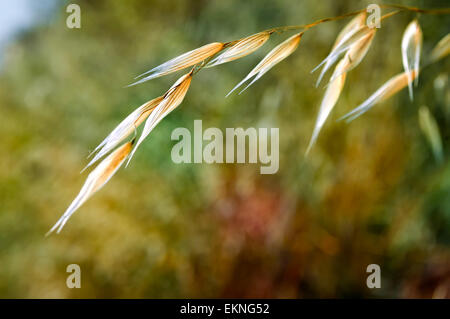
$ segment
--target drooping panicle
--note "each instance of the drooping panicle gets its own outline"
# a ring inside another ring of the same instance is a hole
[[[312,70],[313,73],[316,70],[321,66],[329,61],[331,62],[331,65],[335,63],[339,57],[349,49],[354,44],[358,42],[370,34],[374,30],[365,25],[359,29],[351,35],[344,37],[341,41],[330,53],[317,67]]]

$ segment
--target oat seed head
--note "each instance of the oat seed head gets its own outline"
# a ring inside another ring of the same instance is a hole
[[[366,11],[362,9],[339,16],[321,19],[309,24],[277,27],[251,35],[235,41],[225,43],[214,42],[178,56],[136,77],[137,81],[128,86],[134,85],[193,66],[192,70],[178,79],[164,95],[145,103],[131,113],[97,146],[90,156],[95,155],[86,168],[99,161],[102,157],[106,156],[88,176],[79,193],[58,221],[50,230],[47,235],[55,231],[59,233],[67,221],[81,205],[85,203],[93,194],[103,187],[128,158],[127,166],[140,145],[161,120],[181,104],[189,88],[193,76],[204,67],[208,68],[239,59],[252,53],[264,45],[272,34],[295,30],[298,32],[275,47],[251,70],[249,74],[230,91],[227,96],[248,81],[252,80],[239,94],[244,91],[273,67],[293,53],[297,48],[305,31],[328,21],[334,21],[352,16],[355,16],[339,33],[328,55],[312,72],[323,66],[316,84],[318,86],[326,72],[337,62],[321,102],[316,122],[306,153],[307,155],[315,143],[326,120],[336,104],[343,89],[347,73],[359,65],[368,52],[377,30],[366,25]],[[422,48],[422,31],[417,20],[413,20],[404,31],[401,48],[404,72],[393,77],[385,83],[366,100],[350,112],[339,119],[345,119],[349,122],[364,113],[376,104],[387,99],[408,85],[411,101],[413,97],[412,82],[417,85],[420,63],[420,55]],[[419,109],[419,123],[437,159],[442,158],[442,142],[436,122],[426,106]],[[385,8],[398,9],[381,17],[382,20],[393,16],[403,11],[437,14],[450,14],[449,8],[429,10],[395,5],[381,5]],[[450,54],[450,34],[446,34],[431,52],[429,62],[435,62]],[[116,147],[127,137],[145,120],[145,125],[136,144],[134,139]]]

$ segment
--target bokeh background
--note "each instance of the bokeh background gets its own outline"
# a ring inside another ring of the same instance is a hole
[[[269,72],[242,95],[225,96],[272,47],[288,37],[289,33],[277,35],[251,56],[198,73],[182,105],[161,122],[138,151],[130,166],[122,170],[72,217],[60,235],[44,236],[77,194],[87,175],[79,172],[87,163],[86,156],[125,116],[142,103],[164,93],[182,73],[174,74],[125,89],[135,76],[175,56],[210,42],[234,40],[275,26],[301,24],[363,8],[374,1],[298,1],[286,0],[168,1],[73,1],[81,6],[81,29],[66,28],[66,1],[10,1],[2,0],[0,56],[0,298],[198,298],[235,297],[309,298],[377,297],[396,298],[450,298],[450,96],[448,80],[449,58],[423,69],[413,104],[404,90],[348,125],[335,120],[362,102],[390,77],[402,71],[400,44],[405,26],[417,15],[424,34],[423,59],[450,29],[450,17],[402,13],[383,22],[364,61],[348,75],[344,90],[309,157],[304,156],[324,90],[313,88],[317,75],[309,72],[326,56],[338,32],[349,20],[326,23],[307,32],[296,52]],[[174,164],[171,160],[171,131],[178,127],[193,128],[194,119],[203,119],[203,127],[280,127],[280,169],[276,175],[259,175],[259,164]],[[437,124],[443,147],[443,160],[438,162],[419,124],[418,109],[426,104]],[[382,289],[366,288],[366,266],[373,263],[381,265]],[[81,289],[66,288],[66,265],[76,263],[82,269]],[[444,1],[395,1],[424,8],[449,6]]]

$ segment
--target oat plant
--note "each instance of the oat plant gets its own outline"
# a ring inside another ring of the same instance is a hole
[[[290,56],[298,49],[302,38],[308,30],[330,21],[353,18],[339,33],[329,53],[312,72],[322,69],[316,81],[316,88],[321,83],[327,73],[334,65],[334,69],[329,78],[306,153],[312,149],[326,120],[336,104],[344,88],[347,74],[361,63],[370,48],[376,33],[381,32],[373,25],[368,24],[366,8],[339,16],[323,19],[304,25],[276,27],[231,42],[216,42],[205,45],[174,58],[136,77],[136,81],[128,86],[135,85],[188,68],[189,72],[180,77],[164,94],[143,104],[126,117],[92,152],[93,157],[86,167],[87,168],[101,161],[88,176],[80,192],[57,223],[49,230],[48,235],[54,231],[59,233],[69,218],[82,204],[107,183],[114,174],[125,162],[129,163],[137,149],[159,122],[181,104],[188,90],[192,80],[201,70],[237,60],[251,54],[263,46],[269,38],[289,32],[295,32],[270,51],[227,95],[246,85],[238,94],[242,93],[276,65]],[[445,35],[429,55],[423,59],[425,63],[421,66],[421,60],[423,36],[419,21],[415,19],[406,26],[400,46],[403,67],[403,71],[389,79],[377,90],[363,102],[341,118],[349,122],[363,114],[375,105],[380,103],[407,87],[410,99],[414,98],[413,91],[418,82],[420,69],[445,57],[450,53],[450,34]],[[435,156],[441,158],[442,152],[437,136],[435,125],[427,109],[421,109],[420,124],[432,144]],[[379,5],[389,11],[380,20],[391,18],[403,12],[413,12],[425,14],[450,14],[450,8],[429,10],[395,5]],[[137,128],[145,121],[144,127],[139,138],[120,144],[131,135],[135,134]]]

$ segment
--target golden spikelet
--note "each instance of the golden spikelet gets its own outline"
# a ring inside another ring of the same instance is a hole
[[[360,64],[363,59],[367,53],[370,47],[376,33],[376,29],[375,28],[359,41],[353,44],[349,49],[345,55],[343,59],[345,60],[344,65],[340,68],[342,73],[350,71]],[[334,73],[330,79],[330,83],[337,77],[341,75],[341,73]]]
[[[320,131],[326,120],[331,111],[336,104],[345,83],[346,76],[346,72],[343,71],[348,64],[348,59],[342,59],[337,65],[333,74],[334,78],[328,85],[320,106],[319,113],[315,125],[311,139],[307,149],[306,154],[307,155],[316,141]]]
[[[235,90],[248,80],[253,77],[255,78],[239,93],[241,93],[268,71],[274,66],[294,52],[298,46],[300,42],[303,32],[301,32],[292,36],[280,44],[268,53],[254,69],[237,85],[226,95],[228,96]]]
[[[88,176],[82,188],[77,196],[59,220],[50,230],[47,235],[51,234],[55,229],[59,233],[67,221],[79,207],[85,203],[92,195],[105,185],[123,163],[131,151],[134,139],[130,142],[125,143],[118,148],[102,161]]]
[[[207,64],[207,67],[211,67],[232,61],[243,57],[248,55],[252,53],[258,49],[269,39],[271,32],[269,31],[263,31],[247,37],[238,40],[222,53],[216,57]]]
[[[303,25],[279,27],[257,33],[232,42],[213,42],[174,58],[136,77],[137,81],[131,86],[193,66],[192,70],[178,79],[165,94],[142,105],[126,117],[96,148],[91,154],[98,152],[87,166],[88,167],[107,155],[89,175],[79,193],[56,224],[50,229],[49,234],[55,231],[59,233],[67,221],[81,205],[85,203],[93,194],[103,187],[129,157],[128,164],[138,147],[162,119],[181,104],[189,88],[193,75],[203,68],[223,64],[247,56],[261,47],[273,33],[294,30],[298,32],[271,50],[242,81],[231,90],[227,96],[246,82],[252,79],[241,93],[277,64],[289,56],[296,50],[305,31],[322,23],[355,16],[339,33],[328,55],[312,72],[323,66],[317,81],[317,86],[329,68],[338,62],[331,77],[322,100],[311,139],[306,152],[308,153],[317,140],[319,133],[330,113],[336,104],[343,89],[348,72],[360,64],[367,53],[377,30],[366,25],[366,14],[365,9],[334,17],[321,19],[309,24]],[[422,47],[422,32],[416,19],[407,26],[402,39],[402,59],[404,72],[393,77],[383,85],[365,101],[353,110],[341,118],[350,121],[364,113],[374,105],[383,101],[407,86],[412,100],[412,82],[418,80],[420,55]],[[442,144],[436,122],[426,107],[422,107],[419,112],[420,125],[433,149],[436,157],[442,158]],[[450,53],[450,34],[447,34],[436,46],[431,53],[430,62],[438,61]],[[404,10],[425,13],[449,13],[448,9],[427,10],[395,5],[383,5],[387,7],[399,9],[382,16],[381,21]],[[145,120],[145,125],[137,143],[133,148],[135,139],[118,147],[116,146],[132,133]]]
[[[365,24],[366,20],[366,13],[365,11],[355,16],[341,31],[338,35],[332,48],[333,49],[340,44],[343,39],[354,34],[357,31]]]
[[[191,83],[193,70],[179,78],[171,88],[164,94],[163,99],[157,106],[150,115],[147,119],[142,133],[132,152],[129,157],[127,164],[128,165],[135,152],[144,139],[148,136],[153,129],[161,120],[178,106],[182,102],[187,91]]]
[[[214,55],[223,49],[224,44],[219,42],[214,42],[201,47],[183,54],[160,65],[136,77],[136,79],[145,76],[145,77],[136,82],[129,85],[132,86],[152,79],[172,73],[194,65],[201,62],[210,57]]]
[[[401,45],[402,61],[404,69],[407,74],[411,75],[410,71],[414,70],[416,75],[415,82],[416,86],[418,80],[419,70],[420,56],[422,45],[422,32],[417,20],[413,20],[407,27],[404,32]],[[411,101],[413,100],[413,94],[412,81],[410,80],[408,84],[409,94]]]
[[[310,142],[307,149],[306,154],[307,155],[316,141],[320,131],[329,115],[336,104],[345,83],[346,74],[360,63],[366,54],[371,44],[377,30],[374,28],[365,36],[350,46],[344,57],[337,65],[332,75],[320,107],[319,112]]]
[[[387,99],[405,87],[414,80],[418,73],[413,70],[409,72],[404,72],[395,76],[388,81],[383,85],[373,94],[365,101],[353,110],[342,117],[340,120],[345,119],[349,122],[358,117],[369,109],[374,105],[383,101]]]
[[[338,35],[333,45],[329,56],[333,54],[336,50],[342,43],[344,41],[349,38],[353,35],[364,25],[366,18],[366,13],[362,12],[352,19],[341,31]],[[329,69],[337,60],[338,56],[334,57],[336,58],[326,60],[325,64],[316,82],[316,87],[318,87],[324,75]],[[320,64],[315,68],[310,72],[314,72],[323,64]]]
[[[83,170],[87,168],[92,165],[109,152],[128,136],[146,119],[159,103],[163,100],[163,96],[159,97],[145,103],[138,108],[130,114],[107,136],[96,148],[91,154],[98,152],[90,162]]]
[[[362,12],[351,21],[338,36],[333,46],[331,51],[327,57],[318,65],[310,72],[312,73],[323,65],[325,66],[322,70],[316,83],[316,87],[319,85],[325,73],[334,63],[338,61],[339,57],[344,53],[348,51],[354,44],[364,39],[369,36],[373,33],[375,28],[370,27],[365,24],[365,18],[366,16],[364,12]],[[395,11],[385,15],[381,17],[381,20],[388,18],[399,12]]]

